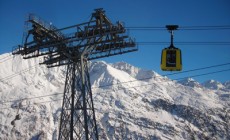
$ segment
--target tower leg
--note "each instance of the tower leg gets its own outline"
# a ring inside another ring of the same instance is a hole
[[[80,62],[68,65],[67,69],[66,78],[63,101],[59,133],[59,140],[83,140],[81,139],[87,140],[91,139],[96,140],[98,139],[98,135],[96,123],[94,107],[93,103],[91,86],[90,81],[87,63],[87,61],[82,58]]]

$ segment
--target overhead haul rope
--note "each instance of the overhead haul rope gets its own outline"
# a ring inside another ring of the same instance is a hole
[[[38,65],[39,67],[39,64],[35,64],[37,65],[34,65],[28,68],[22,70],[13,74],[12,74],[0,79],[0,81],[6,81],[19,75],[28,71],[37,67]]]
[[[206,73],[196,75],[188,76],[190,77],[189,78],[194,77],[198,77],[212,74],[219,73],[223,72],[230,71],[230,69],[223,69],[225,70],[221,70],[212,72]],[[54,93],[56,94],[52,94],[40,96],[25,98],[22,100],[26,99],[29,100],[37,98],[46,97],[55,95],[64,94],[62,93]],[[153,83],[148,83],[143,85],[135,86],[126,88],[124,89],[135,88],[146,86],[147,86],[155,84],[155,82],[151,82]],[[3,104],[13,102],[18,101],[23,99],[18,99],[16,100],[7,101],[2,103],[0,104]],[[56,101],[63,100],[61,99],[58,99],[49,101],[37,102],[39,103],[43,103]],[[183,77],[181,78],[171,79],[171,81],[184,79],[188,78],[188,77]],[[104,91],[102,92],[95,93],[93,94],[107,93],[110,91]],[[158,82],[156,83],[161,83],[162,82],[162,83],[167,82],[168,81],[162,81],[160,82]],[[0,108],[1,109],[8,109],[6,108]],[[115,91],[109,90],[112,92],[113,92]],[[125,84],[123,83],[118,83],[121,84]],[[126,83],[128,83],[127,81]],[[117,83],[116,85],[118,85]]]
[[[201,75],[195,75],[191,77],[195,77],[207,75],[209,74],[218,73],[226,71],[230,71],[230,69],[225,69],[227,70],[223,70],[209,73],[199,74]],[[157,83],[155,83],[154,81],[154,83],[150,83],[142,85],[136,86],[125,88],[126,89],[135,88],[139,88],[145,86],[149,86]],[[39,102],[35,102],[34,104],[38,104],[47,103],[59,101],[64,100],[62,99],[58,99],[54,100],[46,101]],[[93,93],[96,94],[107,93],[112,92],[116,92],[111,90],[109,91],[105,91],[97,93]],[[183,77],[185,78],[180,78],[174,79],[171,81],[176,80],[187,78],[188,77]],[[4,109],[9,109],[12,107],[8,107],[4,108],[0,108],[1,110]],[[125,89],[119,89],[115,91],[123,90]],[[45,95],[48,96],[52,96],[50,95]],[[33,99],[32,97],[29,99]],[[166,81],[161,81],[164,82]],[[63,93],[58,93],[61,94]],[[33,105],[28,105],[31,106]],[[37,98],[36,96],[35,98]],[[207,100],[206,98],[205,100]]]
[[[226,30],[230,29],[230,25],[218,25],[216,26],[180,26],[180,29],[178,30]],[[165,30],[165,27],[159,26],[127,26],[126,28],[130,30]]]
[[[221,64],[209,66],[200,68],[193,69],[179,72],[166,74],[164,75],[157,76],[153,76],[149,77],[141,78],[134,80],[124,82],[113,84],[104,85],[97,87],[91,87],[94,88],[99,88],[111,86],[115,85],[120,84],[126,83],[133,82],[141,80],[146,80],[159,77],[162,76],[168,76],[180,74],[185,73],[196,71],[207,69],[218,67],[228,65],[230,65],[230,62],[222,64]]]
[[[166,74],[164,75],[160,75],[163,76],[167,76],[180,74],[185,73],[196,71],[207,69],[218,67],[228,65],[230,65],[230,62],[225,63],[216,65],[214,65],[205,67],[193,69],[179,72]],[[40,65],[38,64],[35,65],[20,71],[11,75],[9,75],[5,77],[0,79],[0,81],[6,81],[17,76],[22,73],[24,73],[30,70],[35,68],[36,67]],[[153,78],[156,78],[156,76],[154,76],[150,77],[142,78],[138,79],[129,81],[118,83],[117,84],[121,84],[123,83],[132,82],[140,80],[145,80]],[[91,87],[94,88],[98,88],[105,87],[109,86],[116,85],[116,84],[111,84],[107,85],[103,85],[98,87]]]
[[[220,46],[221,44],[221,46],[226,45],[230,45],[230,42],[217,42],[219,41],[213,42],[215,41],[211,42],[207,42],[209,41],[203,42],[196,42],[192,41],[194,42],[174,42],[175,44],[180,45],[208,45],[206,46],[211,45],[216,45]],[[143,41],[142,43],[141,41],[136,43],[139,45],[167,45],[171,43],[169,42],[155,42],[157,41],[151,42]]]

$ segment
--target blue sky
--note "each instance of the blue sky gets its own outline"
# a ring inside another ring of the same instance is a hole
[[[125,23],[125,26],[130,27],[136,26],[141,27],[151,26],[152,27],[163,27],[168,24],[176,24],[180,26],[207,26],[230,25],[230,0],[155,0],[79,0],[80,1],[72,0],[20,0],[0,0],[0,54],[11,52],[13,46],[21,44],[25,18],[28,13],[35,13],[44,19],[53,23],[56,27],[60,28],[88,21],[94,9],[99,8],[104,8],[106,14],[112,22],[121,21]],[[183,64],[183,71],[199,68],[226,63],[230,62],[230,45],[186,45],[176,44],[174,45],[182,50]],[[160,74],[167,74],[172,72],[164,72],[160,70],[160,60],[161,50],[170,45],[139,45],[139,51],[137,52],[101,59],[107,62],[112,63],[120,61],[125,61],[135,66],[150,70],[154,70]],[[226,30],[179,30],[175,32],[175,42],[230,42],[230,29]],[[143,30],[130,30],[128,34],[132,37],[135,37],[137,42],[168,42],[170,39],[170,34],[165,30],[153,30],[149,31]],[[199,77],[194,77],[194,79],[200,82],[203,82],[209,79],[213,79],[222,82],[230,80],[230,71]],[[230,65],[189,73],[173,75],[169,78],[175,79],[199,74],[212,72],[230,68]]]

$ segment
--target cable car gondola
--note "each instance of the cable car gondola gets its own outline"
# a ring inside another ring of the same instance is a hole
[[[181,51],[180,49],[173,47],[168,47],[170,48],[166,48],[162,50],[161,59],[161,69],[164,71],[180,71],[182,70],[182,66]]]
[[[182,59],[181,50],[178,48],[174,47],[173,42],[173,30],[175,30],[179,27],[176,25],[168,25],[167,24],[166,29],[167,27],[171,34],[171,43],[170,47],[166,48],[165,47],[162,51],[161,58],[161,69],[164,71],[181,71],[182,69]]]

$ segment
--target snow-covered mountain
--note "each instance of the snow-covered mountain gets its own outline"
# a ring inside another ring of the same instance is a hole
[[[225,87],[223,84],[217,81],[213,80],[209,80],[201,84],[205,87],[211,89],[224,89]]]
[[[223,83],[213,80],[209,80],[204,82],[200,84],[200,83],[191,78],[186,78],[177,82],[180,84],[181,84],[185,86],[196,88],[204,88],[213,90],[217,90],[230,91],[230,81],[227,81]]]
[[[230,90],[230,81],[227,81],[222,84],[226,87],[225,88]]]
[[[187,86],[194,87],[195,89],[195,87],[200,88],[202,87],[200,83],[191,78],[186,78],[177,82],[185,86]]]
[[[124,62],[109,64],[102,61],[90,63],[90,72],[94,103],[100,139],[121,139],[146,140],[191,139],[230,139],[230,94],[229,90],[219,90],[221,88],[207,88],[192,79],[177,82],[161,76],[155,72],[141,69]],[[0,139],[7,140],[12,140],[16,139],[21,140],[27,139],[38,140],[56,140],[58,135],[58,129],[60,117],[63,91],[65,79],[66,67],[60,67],[48,69],[44,66],[38,65],[40,58],[24,60],[19,56],[12,56],[9,54],[0,55]],[[229,84],[227,83],[222,85],[227,89]],[[16,119],[18,113],[22,119]]]
[[[136,67],[124,62],[118,62],[114,64],[111,65],[115,68],[118,69],[127,73],[133,77],[139,80],[147,80],[156,78],[157,76],[161,76],[160,75],[153,71],[149,70],[144,70]]]

